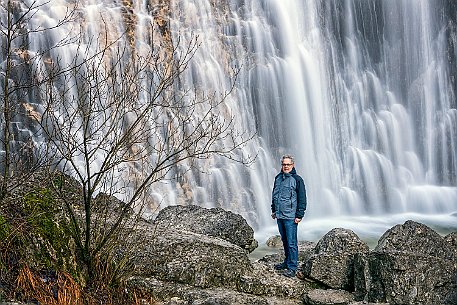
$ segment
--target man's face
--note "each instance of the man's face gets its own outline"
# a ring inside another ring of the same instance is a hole
[[[290,173],[292,169],[294,166],[294,164],[291,159],[287,158],[284,158],[282,162],[282,171],[285,173]]]

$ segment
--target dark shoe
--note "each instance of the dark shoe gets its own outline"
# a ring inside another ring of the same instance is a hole
[[[294,278],[296,276],[296,272],[293,270],[288,269],[282,274],[285,276],[290,278]]]
[[[279,264],[275,264],[274,267],[275,270],[283,270],[287,269],[287,265],[285,263],[281,263]]]
[[[296,276],[298,279],[303,280],[305,279],[305,276],[303,272],[301,271],[297,271]]]

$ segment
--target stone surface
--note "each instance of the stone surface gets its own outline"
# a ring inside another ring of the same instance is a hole
[[[352,230],[341,228],[334,228],[323,236],[316,245],[315,250],[315,254],[324,253],[357,253],[362,252],[367,253],[369,249],[368,245],[359,238]]]
[[[275,271],[272,265],[265,264],[261,262],[253,262],[254,269],[253,272],[241,276],[238,290],[247,293],[258,295],[273,296],[287,298],[301,299],[305,290],[313,288],[313,283],[306,282],[302,281],[297,278],[288,278],[281,274],[281,271]]]
[[[157,298],[158,304],[169,305],[188,304],[197,305],[207,304],[220,305],[248,305],[252,304],[257,305],[296,305],[301,304],[301,300],[296,300],[276,297],[260,296],[239,292],[224,288],[216,288],[202,289],[188,285],[158,280],[154,278],[146,278],[134,277],[129,280],[129,285],[142,288],[146,291],[153,292]]]
[[[230,242],[250,252],[251,252],[259,245],[255,239],[253,230],[242,216],[219,208],[215,208],[207,209],[193,204],[188,206],[168,206],[161,210],[154,222],[159,230],[164,230],[171,228],[178,230],[182,230],[220,238]]]
[[[392,304],[456,304],[451,302],[455,288],[455,276],[457,273],[457,266],[455,262],[433,256],[416,255],[408,252],[380,252],[374,251],[368,256],[369,272],[369,280],[367,281],[369,285],[368,300],[372,302],[386,302]]]
[[[314,248],[316,244],[316,243],[308,241],[299,241],[298,244],[298,258],[299,266],[301,266],[303,262],[304,262],[309,259],[309,257],[313,255],[314,253]],[[284,261],[285,255],[284,257],[284,252],[282,249],[282,244],[279,251],[278,249],[278,253],[269,254],[258,260],[262,263],[266,264],[272,267],[273,269],[274,264],[276,264]]]
[[[401,226],[395,226],[384,235],[378,248],[384,250],[370,252],[367,245],[358,238],[352,231],[338,228],[329,232],[316,244],[308,242],[301,242],[300,251],[300,260],[308,269],[310,277],[301,280],[297,278],[287,278],[273,268],[274,264],[283,260],[283,253],[268,255],[255,262],[249,262],[246,251],[228,241],[215,237],[164,226],[153,234],[152,224],[147,231],[150,239],[139,253],[137,258],[138,276],[137,285],[148,287],[154,291],[160,304],[338,304],[356,305],[361,304],[457,304],[457,262],[450,259],[453,252],[449,250],[455,243],[455,234],[450,234],[444,238],[435,235],[433,231],[422,225],[412,222],[408,222]],[[419,240],[431,247],[435,246],[439,251],[433,251],[424,248]],[[404,245],[408,241],[418,249],[415,254],[411,245]]]
[[[344,289],[350,291],[354,291],[354,283],[352,263],[352,256],[344,253],[336,253],[334,254],[320,254],[314,255],[306,262],[304,270],[305,276],[309,277],[316,280],[333,289]]]
[[[354,255],[358,253],[361,254],[367,254],[369,250],[368,246],[352,231],[347,229],[337,228],[332,230],[322,237],[317,244],[314,250],[315,254],[310,257],[305,263],[303,267],[303,271],[305,276],[316,280],[334,289],[342,289],[350,291],[354,291]]]
[[[456,261],[457,259],[457,232],[452,232],[444,237],[444,240],[447,245],[451,251],[451,253]]]
[[[228,287],[235,288],[241,275],[252,270],[253,268],[245,250],[233,244],[221,239],[196,233],[169,229],[165,231],[154,231],[152,227],[145,227],[143,233],[147,238],[148,242],[138,246],[133,262],[136,267],[136,276],[153,276],[162,280],[171,281],[202,287]]]
[[[384,233],[379,240],[377,245],[374,250],[386,252],[393,251],[399,251],[421,255],[432,256],[447,259],[452,259],[454,255],[448,244],[444,243],[444,238],[432,229],[425,225],[414,221],[408,220],[404,224],[395,226]]]
[[[445,239],[432,229],[423,224],[412,221],[407,221],[401,225],[397,225],[390,229],[381,237],[375,250],[365,258],[357,257],[355,264],[356,292],[360,294],[365,290],[369,301],[378,302],[387,302],[393,304],[457,304],[457,262],[455,258],[455,236],[452,232]]]
[[[321,289],[314,289],[307,293],[304,297],[304,304],[311,305],[347,305],[351,303],[354,299],[351,293],[343,290],[335,290],[331,289],[327,290]]]
[[[370,277],[370,272],[368,264],[368,255],[364,254],[355,254],[353,259],[354,277],[354,292],[353,292],[355,300],[359,301],[364,300],[368,292]]]
[[[274,235],[276,236],[272,236],[266,241],[266,245],[269,247],[278,248],[282,248],[283,246],[282,241],[280,235]]]

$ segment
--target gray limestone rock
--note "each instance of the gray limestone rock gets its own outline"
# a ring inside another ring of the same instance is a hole
[[[455,280],[454,278],[457,273],[457,264],[452,261],[432,256],[418,255],[406,252],[400,252],[371,252],[368,258],[369,270],[369,281],[368,300],[372,302],[387,302],[391,304],[457,304],[450,302],[453,296],[451,295],[455,289]]]
[[[452,259],[454,255],[449,245],[444,242],[444,238],[432,229],[425,225],[414,221],[408,220],[403,224],[394,226],[383,234],[379,240],[377,245],[374,250],[383,252],[398,251],[411,253],[419,255],[433,256],[445,259]]]
[[[363,252],[365,253],[369,251],[368,245],[359,238],[352,230],[341,228],[334,228],[323,236],[316,245],[315,250],[315,254],[324,253],[356,253]]]
[[[309,284],[307,288],[306,283],[296,278],[288,278],[282,275],[280,271],[275,271],[272,266],[261,262],[253,262],[254,269],[253,272],[241,276],[238,290],[247,293],[258,295],[272,296],[297,299],[301,299],[305,290],[309,288]]]
[[[453,256],[456,261],[457,259],[457,232],[452,232],[444,237],[445,242],[447,246],[450,249]]]
[[[309,305],[349,305],[354,299],[351,293],[343,290],[335,290],[331,289],[327,290],[321,289],[315,289],[308,292],[304,297],[304,304]]]
[[[369,250],[368,246],[352,231],[347,229],[337,228],[327,233],[323,238],[321,238],[314,249],[315,254],[310,257],[304,264],[303,269],[305,276],[316,280],[334,289],[342,289],[350,291],[354,291],[354,258],[355,254],[367,254]]]
[[[282,241],[280,235],[274,235],[276,236],[272,236],[266,241],[266,245],[269,247],[276,248],[282,248],[283,246]]]
[[[146,291],[153,292],[160,304],[173,305],[183,304],[200,305],[204,304],[221,305],[297,305],[301,304],[301,300],[283,298],[277,297],[261,296],[240,292],[234,290],[223,288],[211,288],[203,289],[184,284],[162,281],[152,278],[135,277],[130,279],[128,284],[133,287],[140,288]]]
[[[258,244],[254,237],[254,232],[245,219],[240,215],[218,208],[213,208],[209,209],[194,205],[187,206],[168,206],[161,210],[154,222],[159,230],[172,228],[220,238],[228,241],[250,252],[257,248]]]
[[[457,304],[456,287],[457,263],[452,245],[454,245],[454,235],[450,234],[445,239],[426,225],[412,221],[407,221],[403,224],[395,226],[387,231],[380,239],[376,248],[365,260],[358,258],[355,265],[357,284],[360,292],[366,289],[368,301],[387,302],[394,304]]]
[[[133,262],[136,267],[136,276],[154,276],[162,280],[178,282],[200,287],[228,287],[235,288],[241,275],[252,270],[253,268],[245,250],[222,239],[186,231],[179,231],[172,229],[157,231],[150,228],[143,231],[149,241],[138,246]]]

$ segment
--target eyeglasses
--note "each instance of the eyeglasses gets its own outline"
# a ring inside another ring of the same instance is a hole
[[[286,164],[288,163],[282,163],[282,166],[287,166],[288,167],[294,165],[292,163]]]

